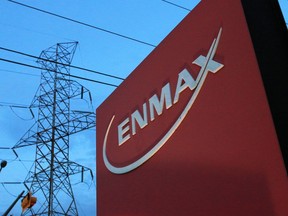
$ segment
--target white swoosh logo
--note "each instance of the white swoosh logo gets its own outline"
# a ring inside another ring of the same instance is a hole
[[[196,80],[196,88],[193,94],[187,104],[178,118],[172,126],[157,144],[153,148],[140,158],[134,162],[126,166],[120,167],[116,167],[111,164],[108,159],[106,151],[108,135],[112,124],[115,117],[114,114],[111,119],[105,134],[103,146],[103,159],[107,169],[113,173],[118,174],[123,174],[133,170],[140,166],[145,162],[151,158],[168,140],[173,134],[182,122],[188,113],[195,101],[202,87],[207,75],[209,71],[216,72],[224,66],[212,60],[216,52],[222,31],[222,28],[220,28],[217,38],[213,40],[213,42],[206,57],[201,56],[194,61],[193,63],[197,64],[202,66]]]

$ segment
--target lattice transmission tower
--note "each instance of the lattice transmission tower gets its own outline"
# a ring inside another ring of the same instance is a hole
[[[69,176],[79,173],[83,174],[86,170],[92,172],[89,168],[83,166],[69,160],[69,139],[70,135],[86,130],[95,126],[95,121],[96,117],[94,111],[78,111],[70,109],[70,100],[75,98],[84,99],[89,99],[92,106],[91,94],[88,89],[77,82],[70,79],[70,65],[74,55],[77,45],[76,41],[71,43],[59,43],[43,51],[38,58],[37,62],[42,68],[40,85],[30,107],[38,109],[38,119],[35,123],[16,144],[12,149],[15,151],[18,148],[36,145],[36,153],[35,162],[32,169],[28,174],[24,182],[25,186],[38,198],[37,204],[32,208],[27,210],[24,215],[46,215],[50,216],[55,215],[78,215],[78,213]]]

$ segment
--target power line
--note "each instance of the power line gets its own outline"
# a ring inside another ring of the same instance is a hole
[[[35,160],[30,160],[26,159],[22,160],[23,159],[19,160],[21,159],[6,159],[9,163],[16,162],[22,162],[33,163],[34,161]],[[40,162],[43,163],[45,162]]]
[[[12,148],[8,147],[0,147],[0,149],[1,149],[4,150],[2,149],[9,150]]]
[[[105,82],[95,80],[91,79],[78,76],[70,74],[68,74],[56,71],[50,70],[47,71],[50,71],[63,75],[71,77],[78,79],[82,79],[82,80],[94,82],[100,84],[106,85],[114,87],[118,87],[118,85],[113,84]],[[27,64],[20,62],[14,61],[7,59],[0,58],[0,61],[9,62],[7,63],[15,64],[23,66],[32,68],[37,69],[43,70],[43,68],[36,66],[32,66],[34,65]],[[48,69],[44,69],[46,70]]]
[[[186,10],[190,12],[191,10],[180,5],[174,3],[166,0],[161,0],[164,2],[172,5],[179,8]]]
[[[77,20],[60,15],[54,13],[38,8],[25,4],[16,1],[10,0],[8,0],[9,2],[31,9],[44,13],[60,18],[76,23],[81,25],[95,29],[101,31],[120,37],[136,42],[153,47],[155,48],[156,46],[150,43],[140,40],[127,36],[121,34],[108,30],[102,28],[89,24],[85,23],[81,21],[77,21]]]
[[[46,61],[53,63],[56,63],[60,65],[66,66],[77,69],[93,73],[108,77],[118,79],[124,81],[122,80],[126,80],[124,78],[116,76],[101,72],[85,68],[77,66],[64,64],[64,63],[57,62],[53,60],[42,58],[26,53],[15,50],[2,47],[0,47],[0,49],[6,51],[11,52],[25,56]]]
[[[0,182],[0,184],[23,184],[25,182]]]
[[[20,74],[31,76],[38,77],[40,77],[40,75],[33,74],[24,72],[10,70],[2,69],[0,69],[0,71],[11,73]]]
[[[14,108],[31,108],[29,106],[20,104],[13,103],[3,102],[0,101],[0,106],[2,106]],[[0,148],[1,150],[1,146]]]
[[[4,185],[4,183],[2,183],[1,182],[2,186],[7,193],[14,197],[18,197],[10,192],[9,191],[6,187],[5,188],[6,181]]]

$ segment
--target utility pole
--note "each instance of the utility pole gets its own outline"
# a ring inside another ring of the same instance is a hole
[[[30,172],[24,182],[26,185],[30,184],[29,190],[36,196],[39,201],[34,207],[26,211],[24,215],[31,213],[34,215],[49,215],[47,216],[61,215],[78,216],[76,204],[69,176],[87,171],[93,172],[89,169],[69,160],[69,140],[70,135],[95,127],[95,123],[96,117],[94,111],[87,111],[71,110],[70,105],[70,100],[75,98],[82,99],[87,99],[92,105],[92,99],[89,90],[77,82],[70,79],[70,70],[69,66],[72,60],[77,46],[77,42],[71,43],[59,43],[43,51],[42,52],[37,62],[43,68],[41,74],[41,80],[38,92],[34,98],[30,107],[38,109],[38,120],[18,142],[12,149],[14,150],[18,148],[34,145],[36,146],[36,155],[35,159],[34,172]]]

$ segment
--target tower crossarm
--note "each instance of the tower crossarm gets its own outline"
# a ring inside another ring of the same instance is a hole
[[[72,135],[78,132],[79,132],[95,127],[96,123],[96,116],[94,112],[78,111],[71,111],[70,116],[70,120],[57,125],[56,126],[57,131],[62,135],[55,139],[56,140],[61,139],[66,136]],[[13,149],[29,146],[38,144],[51,142],[51,137],[46,137],[47,133],[52,129],[48,128],[44,130],[36,132],[35,127],[35,123],[12,148]],[[69,129],[68,131],[60,128],[66,128],[68,127],[63,127],[68,125],[69,123]]]
[[[63,165],[67,167],[68,167],[68,173],[69,175],[73,175],[81,173],[81,182],[85,181],[84,180],[84,172],[90,172],[91,177],[92,179],[94,178],[92,170],[89,168],[72,161],[69,161],[62,164]]]

